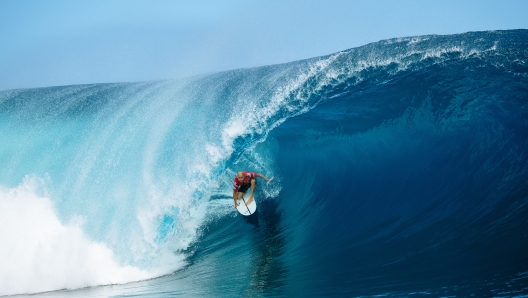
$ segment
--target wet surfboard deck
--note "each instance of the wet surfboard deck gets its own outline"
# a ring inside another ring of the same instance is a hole
[[[251,191],[249,190],[248,190],[241,199],[237,200],[238,205],[237,209],[242,215],[247,216],[254,214],[256,211],[257,206],[255,198],[255,196],[253,197],[253,201],[249,204],[246,203],[250,200],[249,199]]]

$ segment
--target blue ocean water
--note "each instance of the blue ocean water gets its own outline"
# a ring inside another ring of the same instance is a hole
[[[0,295],[39,293],[37,297],[115,296],[310,297],[416,297],[431,296],[522,297],[528,294],[528,29],[389,39],[322,57],[278,65],[230,71],[173,81],[87,85],[0,91],[0,116]],[[258,213],[245,219],[233,207],[231,184],[236,171],[253,170],[276,178],[270,185],[260,179],[257,191]]]

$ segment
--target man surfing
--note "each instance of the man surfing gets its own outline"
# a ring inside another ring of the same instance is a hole
[[[251,187],[251,191],[249,201],[245,204],[249,205],[252,202],[257,183],[256,180],[257,177],[261,178],[267,181],[269,183],[275,178],[268,178],[261,174],[254,172],[250,172],[246,171],[244,172],[238,172],[234,179],[233,190],[233,194],[235,209],[238,205],[237,200],[241,199],[245,192]]]

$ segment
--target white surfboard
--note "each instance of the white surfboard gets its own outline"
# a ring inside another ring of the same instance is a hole
[[[238,205],[237,209],[242,215],[247,216],[248,216],[255,213],[256,211],[257,206],[254,195],[253,200],[250,204],[246,204],[249,200],[251,190],[248,190],[241,199],[237,200]]]

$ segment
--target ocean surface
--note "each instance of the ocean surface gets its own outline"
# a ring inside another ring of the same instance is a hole
[[[389,39],[322,57],[282,64],[210,74],[179,80],[70,86],[0,91],[0,295],[30,294],[34,297],[446,297],[528,297],[528,29]],[[258,213],[248,218],[236,213],[232,198],[232,181],[237,171],[255,171],[276,179],[269,183],[259,179],[256,194]]]

